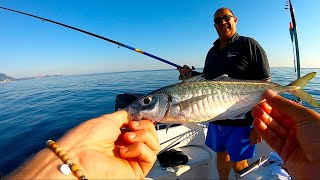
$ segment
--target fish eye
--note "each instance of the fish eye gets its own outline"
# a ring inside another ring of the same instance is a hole
[[[142,101],[142,105],[147,105],[151,102],[152,98],[149,96],[145,97]]]

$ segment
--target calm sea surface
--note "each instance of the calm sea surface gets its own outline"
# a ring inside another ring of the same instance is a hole
[[[58,139],[69,129],[88,119],[99,116],[103,114],[114,112],[114,101],[117,94],[128,92],[146,93],[158,88],[177,82],[178,72],[175,70],[161,70],[157,71],[147,71],[99,74],[72,76],[65,76],[40,79],[26,80],[9,83],[0,83],[0,177],[7,174],[17,167],[32,155],[44,147],[45,142],[49,139]],[[271,73],[274,82],[285,85],[296,79],[295,73],[293,68],[272,68]],[[313,71],[317,72],[316,77],[308,83],[304,89],[320,103],[320,69],[302,69],[302,75]],[[293,96],[285,94],[285,97],[292,98]],[[320,112],[318,108],[316,111]]]

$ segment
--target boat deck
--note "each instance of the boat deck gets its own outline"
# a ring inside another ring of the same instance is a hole
[[[182,125],[169,128],[166,133],[166,129],[161,129],[157,130],[157,132],[162,151],[167,150],[173,148],[181,151],[188,156],[189,160],[187,164],[174,167],[170,168],[163,168],[158,161],[155,164],[152,169],[147,176],[147,178],[152,179],[219,179],[219,178],[216,166],[216,153],[209,148],[205,145],[205,141],[207,130],[205,125],[202,132],[196,132]],[[240,179],[271,179],[274,175],[268,167],[269,166],[262,166],[255,171],[250,173]],[[257,144],[257,149],[256,156],[253,158],[248,160],[248,163],[251,164],[258,160],[263,156],[267,155],[273,150],[264,142]],[[232,170],[228,179],[236,179],[235,173]]]

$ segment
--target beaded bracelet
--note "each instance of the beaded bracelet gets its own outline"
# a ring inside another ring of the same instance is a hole
[[[52,151],[56,153],[56,155],[66,164],[61,165],[60,170],[63,174],[68,175],[69,175],[71,171],[81,180],[87,180],[87,178],[83,175],[81,170],[80,170],[76,164],[75,164],[70,160],[68,155],[52,140],[48,140],[46,143],[46,146],[50,148],[51,148]]]

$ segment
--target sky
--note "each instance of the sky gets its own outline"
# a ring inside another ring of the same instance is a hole
[[[266,52],[271,67],[293,67],[293,50],[289,32],[290,15],[288,10],[284,10],[287,0],[171,0],[152,1],[148,0],[54,0],[47,1],[40,0],[0,0],[0,6],[24,12],[52,20],[94,33],[144,51],[179,65],[185,64],[199,68],[203,68],[206,55],[212,44],[218,37],[213,25],[213,14],[219,7],[229,7],[238,18],[237,32],[241,35],[255,38]],[[175,67],[128,49],[77,31],[27,16],[0,9],[0,72],[16,78],[46,75],[70,75],[111,72],[165,69],[174,69]],[[311,0],[305,1],[291,0],[295,11],[302,68],[320,68],[319,25],[318,20],[320,16],[320,0]]]

